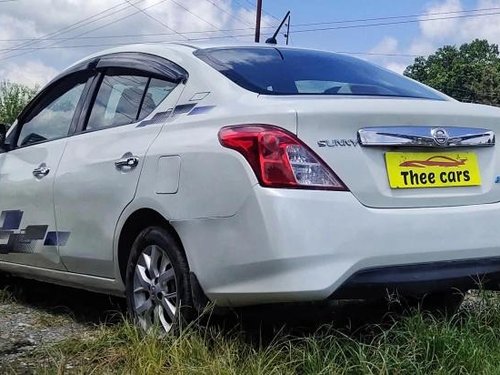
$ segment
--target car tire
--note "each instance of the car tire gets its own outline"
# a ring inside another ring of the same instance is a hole
[[[157,329],[166,333],[177,332],[183,323],[188,323],[193,317],[194,313],[192,299],[188,264],[180,243],[169,231],[159,227],[148,227],[138,235],[132,246],[126,270],[126,292],[128,312],[136,324],[145,331]]]

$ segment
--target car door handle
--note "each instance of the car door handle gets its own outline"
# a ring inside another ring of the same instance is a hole
[[[40,179],[48,175],[50,171],[50,169],[45,163],[41,163],[39,167],[35,168],[32,173],[33,173],[33,176]]]
[[[122,156],[122,158],[116,161],[115,162],[115,167],[118,169],[125,169],[123,168],[131,169],[136,168],[139,163],[139,158],[135,156],[130,153],[126,153],[126,154]]]

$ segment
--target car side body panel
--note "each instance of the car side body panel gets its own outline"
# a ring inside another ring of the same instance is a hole
[[[174,108],[184,87],[180,83],[152,114],[141,121],[136,123],[77,134],[69,138],[66,151],[62,158],[55,182],[55,210],[60,228],[72,228],[72,235],[66,246],[61,252],[61,256],[69,271],[77,273],[110,278],[115,278],[114,268],[113,237],[116,224],[125,207],[133,200],[141,172],[145,164],[146,152],[161,130],[164,122],[153,119],[156,113],[164,113]],[[130,157],[138,158],[138,166],[120,168],[115,165],[118,161]]]
[[[1,204],[0,223],[1,242],[0,249],[0,261],[23,264],[51,269],[66,270],[65,266],[61,260],[58,250],[56,221],[53,208],[53,189],[56,170],[64,151],[68,139],[60,139],[54,141],[33,145],[6,153],[0,154],[0,200]],[[44,163],[49,170],[48,175],[38,178],[33,175],[33,171],[40,166]],[[64,243],[60,242],[59,248],[64,247]]]

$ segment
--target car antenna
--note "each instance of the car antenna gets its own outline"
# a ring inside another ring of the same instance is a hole
[[[291,11],[288,11],[278,27],[272,37],[268,38],[265,43],[268,44],[272,44],[276,45],[277,44],[277,40],[276,38],[277,36],[284,24],[287,20],[288,19],[287,27],[287,31],[285,35],[286,39],[286,45],[288,45],[289,38],[290,22],[291,17],[290,12]]]

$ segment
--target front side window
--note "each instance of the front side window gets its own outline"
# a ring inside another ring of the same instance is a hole
[[[271,95],[343,95],[411,97],[438,100],[446,99],[426,86],[362,60],[348,56],[327,52],[286,48],[264,47],[219,48],[199,49],[194,54],[241,87],[260,94]]]
[[[172,91],[176,84],[159,79],[136,75],[106,75],[103,79],[96,97],[86,128],[88,130],[94,130],[130,124],[142,120],[154,110],[168,95]]]
[[[68,135],[75,111],[85,86],[85,82],[81,82],[73,83],[64,82],[52,89],[47,94],[47,98],[54,97],[44,105],[42,104],[35,112],[30,114],[22,125],[17,143],[17,147],[27,146],[32,144],[64,137]]]

